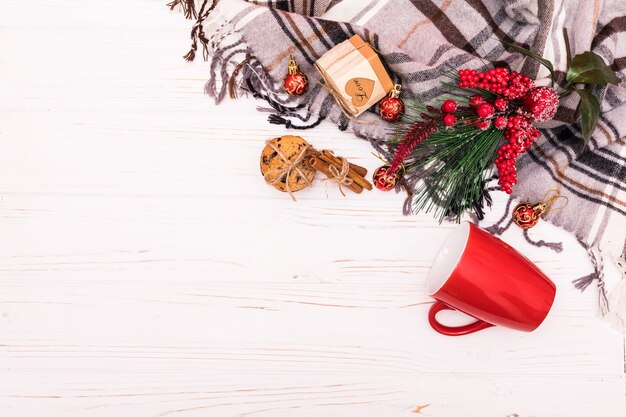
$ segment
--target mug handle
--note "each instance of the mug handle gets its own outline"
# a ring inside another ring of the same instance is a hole
[[[438,300],[436,300],[434,304],[431,305],[429,312],[429,323],[434,330],[444,335],[451,336],[457,336],[469,334],[494,326],[494,325],[486,322],[479,319],[475,322],[467,325],[454,327],[446,326],[438,322],[436,318],[437,313],[443,310],[459,311],[452,307]]]

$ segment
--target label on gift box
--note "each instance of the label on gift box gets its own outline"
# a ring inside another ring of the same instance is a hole
[[[317,60],[315,65],[344,112],[349,115],[355,117],[362,113],[387,95],[394,85],[386,71],[379,57],[369,44],[365,43],[359,35],[355,35],[350,39],[341,43],[330,50]]]

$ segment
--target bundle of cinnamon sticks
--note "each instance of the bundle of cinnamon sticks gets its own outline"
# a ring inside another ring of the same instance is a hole
[[[358,194],[364,189],[371,190],[373,185],[364,178],[367,174],[367,169],[352,163],[349,163],[343,158],[335,156],[331,151],[327,150],[318,151],[312,148],[307,151],[306,160],[309,166],[327,176],[329,180],[334,181]]]
[[[348,162],[346,158],[334,155],[332,151],[328,150],[317,151],[303,137],[287,135],[268,140],[261,154],[260,163],[260,170],[266,182],[278,190],[288,193],[295,202],[294,193],[312,185],[315,176],[318,171],[324,174],[327,178],[321,181],[333,182],[337,184],[341,193],[345,196],[343,188],[347,188],[357,194],[362,193],[363,189],[371,190],[374,186],[364,178],[368,174],[365,168]]]

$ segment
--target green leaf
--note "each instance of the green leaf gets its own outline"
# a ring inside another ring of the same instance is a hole
[[[550,61],[535,53],[527,49],[516,44],[507,42],[506,40],[502,42],[507,45],[513,49],[529,57],[534,59],[546,67],[550,71],[553,85],[556,80],[556,75],[554,71],[554,67]]]
[[[579,89],[574,90],[581,98],[579,110],[581,118],[581,125],[584,142],[583,149],[586,147],[597,125],[600,109],[600,104],[595,96],[594,96],[585,90]]]
[[[566,76],[566,80],[571,84],[576,83],[580,83],[595,84],[605,86],[608,84],[618,85],[621,80],[617,77],[616,73],[607,66],[602,58],[598,55],[592,52],[585,52],[575,56],[570,63]]]

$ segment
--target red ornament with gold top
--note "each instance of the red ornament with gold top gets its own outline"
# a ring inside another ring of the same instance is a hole
[[[284,79],[284,88],[286,92],[290,95],[295,96],[299,96],[307,92],[309,83],[306,75],[300,71],[294,57],[293,56],[289,58],[288,69],[288,73]]]
[[[374,171],[373,176],[373,182],[376,187],[377,188],[383,191],[389,191],[393,189],[396,185],[398,181],[399,177],[397,173],[390,174],[390,166],[386,165],[378,168]]]
[[[567,206],[568,200],[566,196],[561,196],[559,190],[554,189],[546,192],[540,203],[532,204],[528,201],[517,205],[512,213],[512,221],[518,226],[523,229],[529,229],[535,226],[538,222],[543,214],[549,211],[561,210]],[[561,199],[564,203],[559,206],[561,207],[554,207],[555,203]]]
[[[401,118],[405,111],[405,104],[399,97],[401,90],[401,84],[395,84],[393,89],[388,96],[382,99],[379,104],[379,111],[381,118],[389,122],[395,122]]]

